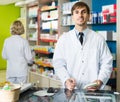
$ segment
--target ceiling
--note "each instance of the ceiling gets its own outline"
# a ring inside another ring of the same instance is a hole
[[[12,3],[14,3],[18,1],[22,1],[20,0],[0,0],[0,5],[6,5]]]
[[[52,0],[4,0],[0,0],[0,5],[7,5],[13,3],[19,2],[20,1],[24,1],[22,2],[26,1],[26,5],[28,2],[33,2],[37,1],[38,2],[39,1],[39,3],[43,4],[47,2],[52,2]]]

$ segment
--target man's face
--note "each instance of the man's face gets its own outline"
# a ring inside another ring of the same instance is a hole
[[[77,8],[73,11],[72,19],[74,20],[75,25],[83,26],[86,25],[88,20],[89,20],[89,16],[90,16],[87,11],[86,7],[82,7],[80,8],[81,7]]]

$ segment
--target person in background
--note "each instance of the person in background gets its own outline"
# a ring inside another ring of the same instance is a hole
[[[93,91],[101,89],[103,89],[107,82],[110,77],[112,70],[112,63],[113,59],[105,40],[101,35],[92,30],[87,27],[87,21],[89,21],[90,15],[90,9],[88,5],[86,3],[82,2],[76,2],[73,6],[71,10],[72,18],[75,24],[75,27],[71,30],[68,32],[67,32],[60,36],[56,45],[53,58],[53,65],[55,72],[61,80],[64,86],[70,90],[73,90],[74,88],[83,89],[85,85],[89,84],[90,83],[96,83],[96,85],[95,86],[87,87],[86,90]]]
[[[11,82],[12,83],[25,83],[27,82],[28,70],[28,63],[31,64],[32,64],[33,60],[32,62],[32,55],[30,47],[27,40],[21,37],[21,36],[24,32],[24,27],[22,23],[20,22],[22,21],[17,20],[13,22],[10,28],[10,33],[11,31],[12,36],[8,37],[10,38],[5,39],[5,40],[2,52],[2,57],[7,60],[7,70],[6,75],[7,81]]]

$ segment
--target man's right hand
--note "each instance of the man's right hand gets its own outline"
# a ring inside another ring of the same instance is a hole
[[[76,86],[76,80],[74,78],[70,78],[66,80],[65,83],[65,87],[70,90],[73,90]]]

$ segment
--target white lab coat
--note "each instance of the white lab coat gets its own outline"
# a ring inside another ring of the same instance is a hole
[[[26,39],[24,39],[19,35],[12,35],[12,36],[6,39],[4,43],[2,54],[2,57],[7,60],[7,77],[20,77],[27,76],[28,72],[27,74],[28,68],[27,63],[30,63],[32,60],[32,56],[30,48],[28,43]]]
[[[111,74],[112,70],[112,56],[106,43],[106,42],[102,36],[91,30],[87,28],[87,29],[83,31],[84,35],[84,38],[83,45],[82,47],[76,35],[76,33],[75,29],[63,34],[59,39],[56,45],[56,46],[53,58],[53,65],[56,73],[63,83],[63,86],[66,79],[67,79],[71,77],[75,78],[77,82],[77,88],[78,88],[82,89],[85,85],[94,81],[98,79],[102,81],[104,85],[106,84]]]

